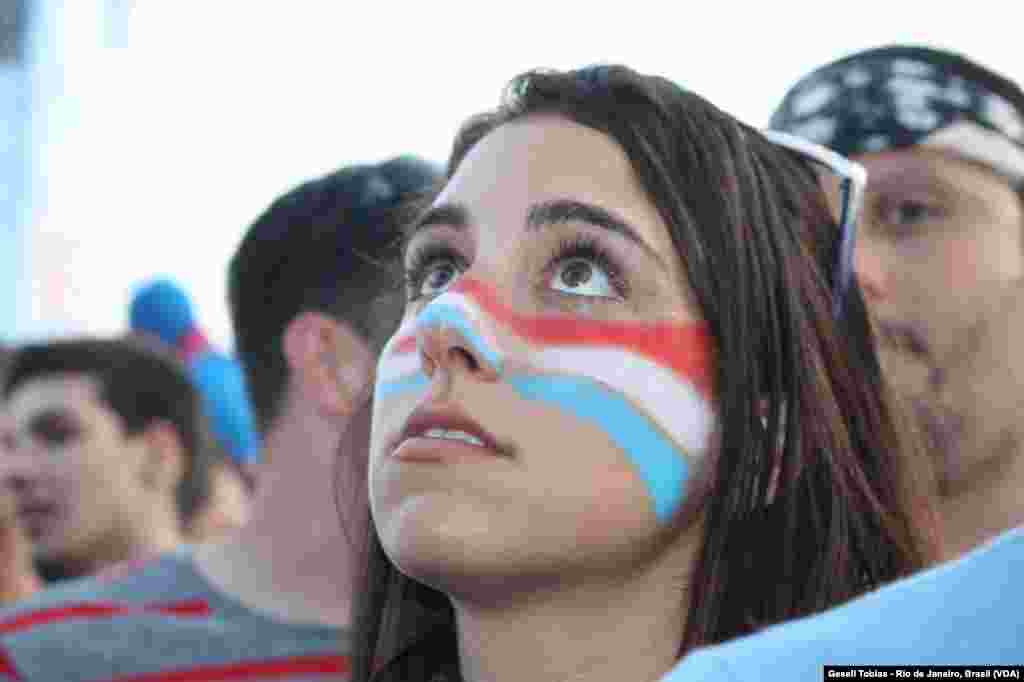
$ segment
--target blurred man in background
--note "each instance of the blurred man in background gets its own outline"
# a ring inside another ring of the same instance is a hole
[[[699,680],[806,679],[822,676],[824,665],[1019,665],[1023,663],[1020,567],[1024,566],[1024,401],[1024,161],[1024,93],[1016,84],[959,55],[925,48],[898,46],[860,52],[818,69],[792,88],[771,121],[773,127],[806,137],[862,162],[870,176],[856,255],[859,282],[877,318],[883,363],[896,390],[911,401],[930,436],[944,516],[942,530],[948,555],[958,559],[893,584],[820,615],[782,625],[687,657],[663,682]]]
[[[973,420],[989,418],[982,412],[952,409],[961,402],[937,399],[945,389],[950,364],[985,324],[994,293],[1024,277],[1024,93],[1018,85],[961,55],[923,47],[895,46],[859,52],[813,71],[790,90],[771,120],[771,126],[823,144],[862,163],[868,171],[868,184],[857,243],[856,262],[859,282],[877,320],[883,365],[895,389],[910,401],[925,428],[935,457],[944,518],[943,534],[948,554],[954,557],[1009,527],[1005,510],[997,510],[988,490],[1013,464],[1013,447],[976,448],[963,439]]]
[[[1024,609],[1020,608],[1024,592],[1020,576],[1024,563],[1024,421],[1024,355],[1020,351],[1024,335],[1024,281],[993,283],[984,289],[973,330],[935,359],[943,368],[942,386],[935,398],[936,406],[961,416],[964,422],[956,443],[968,458],[990,458],[986,473],[974,477],[963,515],[980,521],[974,533],[995,537],[956,559],[885,587],[819,615],[770,628],[761,633],[719,646],[699,650],[685,659],[663,682],[677,682],[822,679],[824,665],[871,666],[895,665],[992,666],[1024,664]]]
[[[198,397],[179,363],[156,347],[133,340],[80,339],[26,346],[13,353],[2,386],[3,422],[0,428],[0,482],[13,496],[17,519],[30,539],[34,555],[45,577],[76,577],[89,575],[116,563],[150,557],[180,546],[194,513],[205,504],[208,493],[209,442],[199,409]]]
[[[348,639],[355,573],[363,563],[362,542],[367,530],[366,472],[371,396],[377,353],[400,320],[405,297],[398,265],[401,208],[405,202],[430,187],[437,174],[428,164],[404,157],[377,165],[351,167],[306,183],[276,200],[251,226],[230,264],[228,290],[238,353],[244,367],[263,444],[251,519],[229,540],[175,552],[102,581],[95,580],[46,593],[0,620],[0,661],[10,661],[8,680],[132,680],[148,674],[206,679],[346,680],[349,672]],[[69,602],[103,607],[69,614]]]

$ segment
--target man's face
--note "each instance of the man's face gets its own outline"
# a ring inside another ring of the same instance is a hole
[[[857,159],[867,168],[869,178],[856,256],[859,283],[878,323],[883,367],[898,392],[909,399],[942,451],[941,474],[946,481],[958,477],[961,465],[956,446],[957,423],[964,415],[943,413],[934,408],[933,393],[943,380],[943,360],[979,322],[987,295],[1001,283],[1018,279],[1023,275],[1022,240],[1024,221],[1020,199],[1004,178],[983,167],[942,152],[920,149],[866,154]]]
[[[30,539],[37,559],[83,563],[103,562],[105,553],[114,553],[122,548],[141,515],[134,513],[144,504],[141,472],[145,446],[143,436],[126,436],[120,417],[100,399],[97,382],[85,375],[61,374],[32,379],[20,385],[3,406],[0,428],[0,482],[14,494],[19,519]]]

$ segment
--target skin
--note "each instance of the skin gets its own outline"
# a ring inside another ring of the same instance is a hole
[[[900,393],[922,408],[935,408],[934,389],[943,379],[946,358],[984,317],[986,299],[992,288],[1024,276],[1024,247],[1021,240],[1024,223],[1020,200],[1005,179],[986,168],[943,151],[917,148],[861,155],[855,159],[867,168],[869,180],[859,227],[855,265],[860,285],[878,325],[881,341],[880,353],[888,376]],[[965,475],[952,447],[941,464],[944,482],[952,484]],[[948,443],[951,433],[940,433]]]
[[[936,393],[936,401],[942,409],[962,416],[959,444],[966,460],[964,467],[972,473],[969,485],[963,485],[950,495],[945,510],[945,529],[951,555],[958,555],[1008,529],[1024,525],[1024,507],[1021,503],[1020,491],[1024,485],[1024,430],[1019,422],[1024,405],[1024,363],[1020,351],[1024,330],[1024,284],[1020,280],[1007,284],[995,284],[989,288],[981,309],[981,321],[943,359],[946,370]]]
[[[480,304],[485,290],[527,320],[575,319],[581,328],[593,323],[619,323],[639,329],[661,322],[684,328],[701,323],[665,225],[641,189],[621,148],[602,134],[557,117],[534,117],[495,129],[472,149],[433,206],[463,206],[465,221],[433,219],[412,238],[407,253],[441,243],[458,252],[461,265],[439,258],[427,264],[428,277],[414,285],[401,334],[414,329],[425,382],[419,389],[387,394],[378,383],[371,443],[371,509],[384,549],[400,570],[447,593],[456,609],[463,671],[469,680],[503,680],[502,671],[516,670],[516,679],[654,679],[672,666],[682,634],[686,578],[696,550],[699,526],[687,508],[699,495],[677,496],[663,519],[629,449],[598,424],[582,418],[571,404],[536,398],[522,378],[537,358],[482,303],[467,332],[450,319],[431,314],[432,299],[448,289]],[[498,449],[399,436],[414,408],[461,412],[492,435]],[[596,205],[622,218],[644,245],[578,218],[530,227],[528,216],[537,205],[562,198]],[[583,235],[598,242],[618,266],[629,291],[616,290],[612,277],[595,259],[580,263],[554,259],[561,242]],[[706,457],[696,451],[678,455],[690,459],[691,480],[699,480]],[[386,348],[378,373],[387,374],[390,350]],[[483,342],[469,340],[477,332]]]
[[[869,178],[856,255],[856,268],[860,284],[880,331],[880,357],[888,378],[920,418],[933,453],[947,521],[946,540],[953,555],[975,544],[975,533],[965,533],[971,514],[962,496],[985,488],[984,473],[998,453],[964,437],[964,431],[978,428],[972,422],[987,417],[965,401],[940,398],[950,384],[948,374],[956,368],[958,385],[967,385],[960,353],[987,323],[999,291],[1024,276],[1024,215],[1020,198],[1004,178],[985,167],[945,151],[919,148],[862,155],[856,159],[867,168]]]
[[[257,474],[259,483],[252,498],[249,521],[224,540],[197,545],[194,556],[198,570],[216,587],[252,609],[281,622],[302,625],[346,627],[350,625],[355,575],[364,562],[360,541],[366,534],[365,462],[370,418],[366,406],[373,374],[373,357],[365,343],[345,325],[319,313],[302,313],[289,323],[282,340],[290,374],[283,412],[263,436],[263,451]]]
[[[174,475],[172,462],[166,461],[167,427],[161,425],[139,435],[128,435],[119,416],[100,399],[96,381],[84,375],[53,375],[25,382],[14,391],[4,406],[2,483],[14,496],[18,517],[39,560],[61,562],[74,568],[72,574],[87,574],[111,563],[139,558],[175,547],[181,540],[173,499]]]
[[[43,587],[43,583],[33,566],[31,545],[17,517],[17,507],[13,496],[8,490],[0,491],[0,608],[28,598]]]
[[[217,464],[211,470],[212,485],[211,495],[207,503],[190,525],[190,534],[194,541],[200,542],[226,536],[242,527],[249,517],[250,497],[246,484],[241,475],[228,464]]]

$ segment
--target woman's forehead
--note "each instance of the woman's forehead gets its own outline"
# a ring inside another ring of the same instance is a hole
[[[484,137],[469,151],[434,202],[435,207],[455,204],[466,208],[472,222],[486,223],[489,228],[496,222],[510,221],[511,225],[519,225],[534,205],[554,200],[569,199],[599,206],[623,216],[659,251],[671,248],[666,226],[642,186],[624,149],[612,138],[597,130],[571,121],[561,116],[547,114],[532,116],[499,126]]]
[[[625,152],[613,139],[601,132],[553,114],[531,116],[500,125],[485,136],[470,149],[441,193],[439,201],[449,194],[476,187],[499,190],[504,194],[518,190],[539,191],[599,190],[611,196],[640,190]]]

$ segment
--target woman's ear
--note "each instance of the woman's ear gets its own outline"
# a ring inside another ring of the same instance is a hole
[[[305,312],[300,314],[289,323],[283,338],[283,349],[291,376],[290,385],[300,399],[312,405],[317,412],[327,417],[347,416],[354,412],[366,399],[373,381],[374,359],[365,342],[345,324],[321,313]]]

